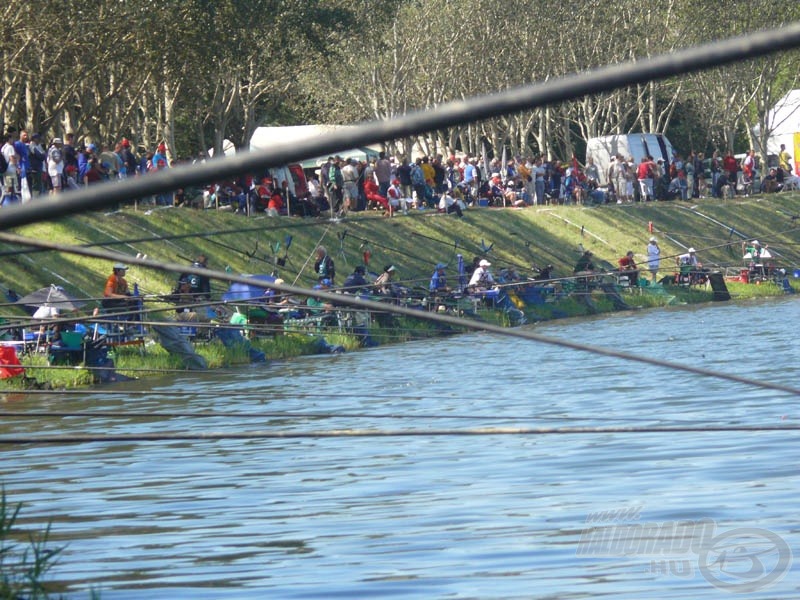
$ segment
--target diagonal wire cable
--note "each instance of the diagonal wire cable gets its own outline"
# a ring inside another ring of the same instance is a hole
[[[595,426],[573,427],[489,427],[433,429],[351,429],[303,431],[198,432],[194,433],[181,432],[114,434],[69,434],[18,436],[0,436],[0,445],[39,444],[63,444],[99,442],[110,443],[117,442],[202,441],[337,438],[389,438],[412,437],[473,436],[539,436],[631,434],[661,434],[690,433],[705,434],[725,432],[800,432],[800,425],[694,425],[656,426]]]
[[[369,300],[347,294],[338,294],[284,284],[279,285],[269,282],[208,269],[169,263],[161,263],[150,259],[127,257],[128,263],[165,271],[202,275],[211,278],[254,285],[282,293],[310,296],[329,303],[396,314],[475,331],[480,331],[542,343],[554,346],[690,373],[743,384],[754,387],[785,392],[800,396],[800,388],[689,365],[638,355],[616,350],[549,337],[523,329],[512,329],[505,327],[412,308]],[[114,254],[90,248],[74,247],[64,247],[42,240],[32,240],[14,234],[0,233],[0,240],[18,244],[21,240],[37,247],[48,248],[84,256],[115,260]]]
[[[661,55],[647,59],[623,63],[544,82],[537,82],[489,95],[451,102],[427,111],[419,111],[391,120],[370,122],[345,130],[340,130],[309,140],[277,145],[268,150],[240,154],[217,161],[165,170],[138,178],[98,184],[85,189],[61,194],[58,198],[4,209],[0,218],[0,229],[6,229],[47,219],[53,219],[88,210],[108,207],[136,198],[192,186],[242,173],[252,172],[346,149],[406,137],[575,99],[628,86],[694,72],[794,48],[800,45],[800,21],[785,27],[753,33]]]

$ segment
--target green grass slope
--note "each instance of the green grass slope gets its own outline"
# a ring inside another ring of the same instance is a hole
[[[379,272],[384,265],[395,264],[401,280],[425,287],[436,262],[449,263],[449,277],[455,277],[456,254],[461,253],[468,264],[474,256],[487,255],[496,270],[511,265],[527,276],[532,265],[554,264],[556,277],[570,275],[580,247],[592,250],[598,258],[614,264],[627,250],[633,250],[642,264],[651,226],[662,248],[664,274],[670,271],[676,254],[693,245],[705,265],[736,268],[742,266],[741,241],[756,238],[774,250],[778,264],[790,268],[800,265],[800,221],[800,194],[789,193],[728,201],[714,200],[603,206],[595,208],[573,206],[514,209],[469,209],[463,219],[421,210],[407,217],[383,218],[376,213],[359,213],[341,222],[292,218],[245,217],[229,213],[171,208],[142,212],[130,208],[111,213],[96,212],[19,228],[15,233],[68,246],[89,244],[135,256],[140,253],[157,260],[187,263],[201,251],[210,257],[210,268],[237,273],[278,273],[286,282],[309,287],[314,284],[312,251],[319,242],[325,245],[336,262],[338,284],[369,254],[369,270]],[[0,291],[10,287],[21,295],[54,282],[80,298],[101,297],[104,282],[111,270],[112,261],[83,257],[65,252],[39,251],[0,242]],[[177,275],[135,266],[128,273],[129,283],[138,283],[143,293],[169,293]],[[285,267],[276,265],[276,259],[284,256],[287,236],[293,236]],[[220,293],[227,285],[217,281],[214,289]]]

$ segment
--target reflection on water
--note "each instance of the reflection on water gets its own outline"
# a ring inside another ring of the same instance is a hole
[[[11,500],[23,502],[22,524],[37,528],[52,519],[54,540],[69,543],[54,573],[74,598],[98,588],[103,599],[154,597],[229,598],[379,597],[587,598],[605,594],[617,598],[719,596],[696,553],[675,557],[647,554],[640,546],[621,556],[577,555],[591,514],[638,506],[641,524],[713,519],[718,533],[749,527],[774,532],[791,547],[797,547],[795,432],[606,433],[541,435],[456,435],[457,431],[485,427],[564,427],[731,424],[764,425],[797,424],[796,399],[785,394],[481,333],[337,356],[315,357],[234,372],[198,374],[118,385],[99,394],[27,397],[13,401],[14,410],[103,410],[108,417],[4,419],[0,433],[7,434],[381,430],[416,429],[433,434],[403,437],[328,437],[0,446],[0,474]],[[536,326],[541,333],[791,385],[798,385],[797,345],[786,324],[795,321],[795,300],[774,303],[658,311]],[[290,413],[294,416],[117,418],[111,412]],[[792,563],[790,574],[754,597],[796,597],[797,570]]]

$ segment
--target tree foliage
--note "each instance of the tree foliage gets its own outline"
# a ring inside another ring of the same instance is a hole
[[[6,3],[0,10],[0,51],[4,65],[0,95],[0,126],[32,129],[51,137],[73,131],[79,139],[110,143],[127,136],[146,149],[165,139],[173,157],[213,146],[218,152],[226,138],[245,148],[254,129],[261,124],[342,123],[391,118],[416,110],[430,110],[441,104],[635,59],[799,19],[800,4],[775,4],[765,0],[735,1],[722,11],[715,3],[684,0],[616,5],[593,0],[575,5],[539,5],[521,0],[475,0],[468,5],[440,0],[169,0],[123,3],[116,0],[85,0],[79,3],[41,0],[34,3]],[[567,158],[591,136],[645,130],[667,132],[677,147],[704,149],[732,147],[738,138],[753,144],[752,126],[758,125],[761,138],[769,134],[768,110],[781,95],[798,85],[797,50],[690,76],[634,86],[551,106],[434,132],[420,140],[396,140],[392,150],[408,153],[415,142],[423,152],[480,152],[485,142],[516,154],[540,152]]]

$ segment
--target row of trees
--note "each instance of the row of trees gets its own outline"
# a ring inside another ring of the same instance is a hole
[[[474,0],[467,5],[440,0],[139,0],[85,0],[79,3],[42,0],[25,3],[6,3],[0,10],[0,51],[3,62],[0,125],[40,131],[49,137],[73,131],[81,139],[112,142],[126,136],[148,149],[164,138],[172,154],[185,156],[211,146],[220,151],[225,137],[244,148],[258,124],[343,123],[389,118],[448,102],[553,78],[794,21],[800,18],[800,5],[763,0],[731,1],[722,9],[715,1],[669,0],[658,3],[612,3],[595,1],[547,6],[522,0]],[[775,126],[765,120],[776,99],[798,85],[798,50],[670,80],[639,85],[596,96],[436,132],[420,142],[425,152],[480,152],[483,139],[521,155],[536,151],[565,158],[582,149],[583,140],[596,135],[642,131],[666,132],[678,148],[703,150],[752,147],[751,128],[758,124],[763,137]],[[406,152],[412,140],[397,140],[393,149]]]

